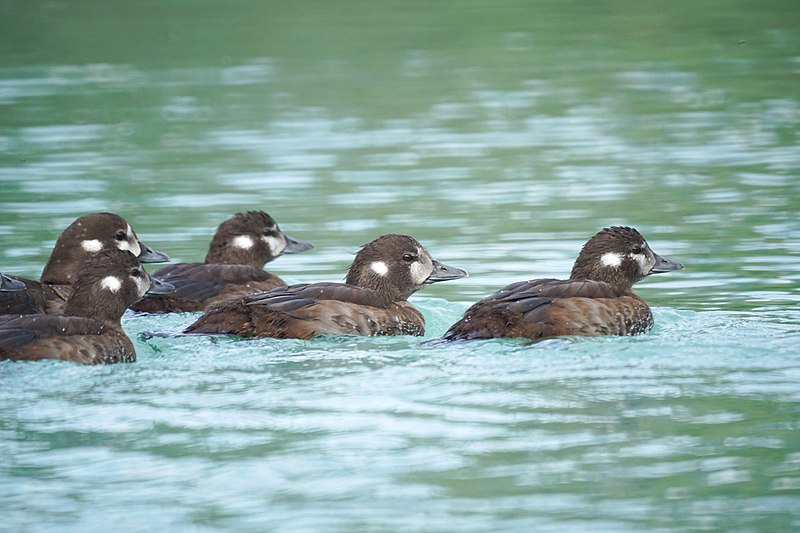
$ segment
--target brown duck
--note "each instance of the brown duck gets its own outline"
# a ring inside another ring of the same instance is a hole
[[[505,337],[519,337],[535,339],[572,335],[594,336],[603,335],[635,335],[648,331],[653,325],[653,316],[647,304],[632,291],[633,284],[652,274],[683,269],[682,264],[666,259],[653,252],[639,232],[631,227],[610,227],[599,232],[584,245],[567,280],[543,279],[516,282],[472,305],[458,322],[443,335],[445,340],[463,340]]]
[[[309,339],[322,334],[380,335],[424,335],[424,320],[423,315],[406,300],[426,284],[460,278],[466,275],[466,271],[437,262],[422,245],[410,236],[390,234],[378,238],[364,246],[357,254],[349,270],[345,283],[322,283],[300,284],[221,302],[208,308],[198,320],[186,329],[188,333],[234,334],[246,337],[265,337]]]
[[[153,277],[173,284],[177,290],[169,295],[149,296],[138,302],[131,308],[136,311],[154,313],[201,311],[214,302],[235,296],[265,291],[287,285],[280,277],[263,270],[265,264],[285,253],[301,252],[312,248],[311,244],[291,237],[282,232],[272,217],[262,211],[251,211],[237,214],[219,226],[212,240],[204,263],[181,263],[169,265],[154,273]]]
[[[170,259],[166,254],[153,250],[140,241],[128,222],[118,215],[110,213],[94,213],[78,218],[63,231],[57,240],[39,281],[20,277],[12,277],[25,284],[27,290],[20,292],[8,292],[0,293],[0,315],[14,315],[38,313],[58,314],[62,312],[71,293],[73,284],[85,261],[102,250],[113,248],[130,252],[143,263],[165,262]]]
[[[113,247],[94,253],[85,263],[74,282],[72,291],[61,315],[37,314],[0,316],[0,359],[23,360],[58,359],[88,364],[131,362],[137,358],[133,345],[122,329],[120,323],[122,315],[129,306],[148,292],[159,293],[171,291],[172,287],[149,276],[132,253]]]

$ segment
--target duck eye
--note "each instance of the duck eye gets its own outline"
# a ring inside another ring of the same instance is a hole
[[[123,230],[118,230],[115,235],[116,240],[121,241],[125,240],[127,237],[127,233]]]
[[[409,262],[413,261],[415,257],[414,256],[413,254],[407,253],[402,257],[404,261]]]
[[[632,253],[635,254],[639,254],[643,253],[644,250],[642,246],[641,245],[637,245],[632,249]]]
[[[139,268],[135,268],[131,270],[131,275],[134,277],[142,277],[142,272]]]

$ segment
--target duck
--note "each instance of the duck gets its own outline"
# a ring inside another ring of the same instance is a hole
[[[264,265],[283,254],[306,251],[314,247],[310,243],[291,237],[283,232],[272,217],[263,211],[249,211],[239,213],[220,224],[210,244],[204,263],[179,263],[167,265],[152,275],[158,279],[169,282],[177,288],[171,295],[146,297],[132,307],[133,311],[151,313],[186,312],[197,312],[218,301],[231,297],[264,291],[287,285],[281,278],[264,270]]]
[[[614,226],[603,229],[588,240],[582,248],[573,266],[569,279],[537,279],[512,283],[468,308],[461,319],[451,326],[442,338],[446,341],[503,338],[523,338],[535,340],[566,336],[637,335],[648,331],[655,325],[652,313],[646,302],[632,291],[633,284],[653,274],[670,272],[683,269],[683,264],[665,258],[655,253],[636,229],[624,226]]]
[[[23,291],[25,288],[25,284],[19,280],[13,279],[4,275],[0,272],[0,292],[12,292]]]
[[[424,335],[425,322],[422,313],[407,301],[410,296],[428,284],[458,279],[467,275],[466,271],[435,260],[424,246],[411,236],[398,234],[383,235],[363,246],[357,253],[349,269],[344,283],[324,282],[298,284],[219,302],[206,309],[203,315],[183,332],[193,334],[232,334],[244,337],[269,337],[281,339],[311,339],[320,335],[333,334],[370,336],[389,335]]]
[[[0,315],[15,315],[45,313],[58,314],[62,312],[72,291],[73,284],[87,259],[104,249],[115,248],[126,251],[136,257],[143,263],[156,263],[169,261],[169,256],[146,245],[140,240],[129,223],[119,215],[106,212],[99,212],[81,216],[71,223],[60,235],[38,281],[21,277],[11,277],[27,286],[25,291],[0,293]]]
[[[151,278],[131,252],[112,247],[108,247],[91,255],[77,274],[69,297],[62,314],[0,315],[0,360],[28,361],[46,359],[56,359],[86,364],[98,364],[132,362],[137,359],[134,346],[121,327],[121,318],[128,307],[147,293],[165,293],[175,289],[168,284]]]

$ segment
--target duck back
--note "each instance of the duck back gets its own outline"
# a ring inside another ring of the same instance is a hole
[[[0,317],[0,359],[28,360],[59,359],[88,364],[99,364],[135,361],[136,357],[133,344],[120,327],[113,324],[88,318],[51,315],[36,315],[38,316]]]
[[[635,335],[649,330],[653,324],[652,314],[645,302],[631,291],[615,287],[607,283],[588,280],[566,280],[543,279],[514,283],[478,302],[468,309],[463,318],[451,327],[444,337],[449,340],[464,340],[506,337],[521,337],[536,339],[570,335],[594,336],[601,335]]]
[[[155,278],[169,283],[175,286],[175,292],[168,295],[148,296],[135,304],[130,308],[139,312],[161,313],[166,312],[191,312],[200,311],[221,300],[269,290],[286,285],[282,279],[257,267],[243,264],[183,263],[166,266],[153,274]]]
[[[371,336],[382,335],[424,335],[424,320],[421,313],[406,301],[394,302],[389,298],[371,289],[338,283],[316,283],[312,284],[300,284],[242,298],[225,300],[207,309],[203,316],[186,329],[186,333],[233,334],[248,337],[263,337],[308,339],[325,334],[350,334]]]

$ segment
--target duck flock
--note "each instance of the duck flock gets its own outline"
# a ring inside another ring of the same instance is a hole
[[[141,263],[167,263],[170,257],[143,244],[127,220],[113,213],[92,213],[76,219],[59,237],[38,281],[0,274],[0,360],[60,359],[87,364],[135,362],[135,348],[120,324],[126,309],[141,313],[202,312],[201,316],[183,331],[187,334],[308,339],[321,335],[425,335],[425,317],[407,299],[427,284],[464,278],[467,271],[436,261],[424,246],[409,235],[386,234],[364,245],[354,258],[344,283],[319,282],[288,285],[279,277],[264,271],[265,264],[283,254],[311,250],[312,244],[287,236],[270,216],[261,210],[238,213],[218,226],[203,263],[172,263],[149,275]],[[591,237],[580,251],[568,279],[537,279],[515,282],[475,303],[441,338],[440,343],[495,338],[525,338],[533,340],[563,336],[638,335],[653,327],[653,316],[647,304],[631,290],[634,284],[649,275],[683,269],[683,265],[654,253],[638,231],[629,227],[608,227]]]

